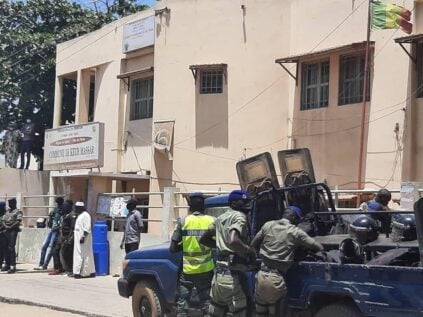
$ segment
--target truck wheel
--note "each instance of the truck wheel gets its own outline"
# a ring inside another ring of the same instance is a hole
[[[313,316],[316,317],[341,317],[339,316],[346,317],[364,317],[361,313],[357,308],[352,305],[346,304],[334,304],[323,307]]]
[[[156,288],[152,283],[144,282],[138,282],[135,287],[133,292],[132,299],[132,308],[134,317],[162,317],[162,305],[159,298]]]

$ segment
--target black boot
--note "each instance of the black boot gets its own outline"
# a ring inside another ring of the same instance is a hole
[[[12,274],[16,272],[16,267],[15,266],[11,266],[7,273],[10,274]]]

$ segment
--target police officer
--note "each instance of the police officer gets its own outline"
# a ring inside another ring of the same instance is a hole
[[[5,232],[5,227],[3,221],[3,216],[5,215],[6,211],[6,206],[5,202],[0,202],[0,269],[3,268],[3,263],[6,258],[7,252],[8,243]]]
[[[252,247],[260,251],[260,255],[262,259],[262,266],[256,277],[255,301],[256,307],[256,316],[279,316],[283,314],[277,314],[277,306],[280,301],[284,299],[287,291],[284,279],[284,275],[293,263],[294,256],[294,252],[297,248],[302,247],[316,251],[323,250],[323,246],[310,237],[302,230],[296,226],[300,219],[299,214],[292,209],[288,208],[284,212],[282,219],[268,222],[261,229],[251,243]]]
[[[5,271],[7,269],[9,273],[16,273],[16,251],[15,249],[17,237],[20,227],[22,220],[22,216],[23,216],[21,211],[17,209],[17,200],[13,198],[8,200],[8,204],[9,208],[3,217],[3,220],[6,231],[6,237],[8,241],[7,255]]]
[[[218,259],[216,266],[215,274],[213,278],[211,293],[211,303],[209,307],[209,316],[226,316],[227,313],[235,317],[247,316],[247,298],[244,290],[242,286],[247,281],[243,272],[247,271],[248,258],[255,258],[255,250],[248,245],[248,222],[247,217],[249,203],[248,192],[241,190],[235,190],[230,193],[228,200],[230,209],[216,219],[214,224],[202,237],[199,242],[210,247],[216,244],[218,255]]]
[[[378,211],[386,212],[391,210],[388,205],[391,200],[392,196],[390,191],[382,187],[377,193],[375,199],[364,202],[360,205],[360,210],[367,212],[372,211],[376,212],[370,216],[378,222],[379,228],[381,233],[389,233],[391,224],[391,215],[384,213],[378,213]]]
[[[211,283],[213,276],[214,264],[211,248],[199,244],[199,239],[202,235],[214,222],[214,218],[204,214],[204,196],[200,193],[195,193],[190,195],[188,200],[190,215],[179,221],[173,234],[170,249],[171,252],[183,251],[183,259],[182,272],[180,276],[178,291],[177,313],[177,317],[188,316],[188,301],[195,286],[199,297],[202,302],[203,315],[207,314],[209,304]]]

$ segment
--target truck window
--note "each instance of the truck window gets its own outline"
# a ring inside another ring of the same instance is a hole
[[[210,207],[205,209],[205,214],[208,215],[215,217],[215,218],[226,212],[229,208],[228,206],[224,206],[220,207]]]

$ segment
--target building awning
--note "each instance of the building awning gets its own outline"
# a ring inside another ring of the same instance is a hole
[[[135,181],[150,180],[150,175],[142,175],[134,173],[116,173],[102,172],[98,172],[87,170],[70,170],[68,171],[52,171],[50,175],[54,178],[72,177],[79,178],[83,178],[98,177],[107,178],[115,180],[127,180],[125,181],[133,180]]]
[[[326,49],[318,51],[313,51],[311,52],[288,56],[283,58],[276,59],[275,62],[281,66],[295,81],[297,86],[298,82],[298,65],[299,61],[308,58],[325,54],[330,54],[347,50],[365,50],[367,42],[366,41],[362,42],[358,42]],[[293,63],[297,64],[295,75],[283,63]],[[371,40],[370,45],[372,49],[375,42]]]
[[[130,77],[141,74],[145,73],[149,73],[154,71],[154,67],[146,67],[148,68],[144,68],[133,71],[127,72],[117,75],[117,79],[123,80],[127,86],[129,92],[130,86]]]
[[[395,40],[396,43],[402,44],[407,43],[407,44],[414,43],[419,42],[417,41],[423,40],[423,34],[416,34],[414,35],[397,38]]]
[[[224,74],[226,81],[227,75],[227,64],[223,63],[219,63],[215,64],[208,64],[190,65],[189,67],[195,79],[197,78],[197,74],[198,70],[208,71],[217,70],[222,70]]]
[[[413,44],[418,42],[423,41],[423,34],[414,34],[416,35],[407,36],[395,39],[395,43],[398,43],[404,51],[415,64],[417,64],[417,60],[416,59],[404,46],[404,44]]]
[[[154,71],[154,67],[146,67],[148,68],[144,68],[128,72],[127,72],[117,75],[117,79],[122,79],[129,78],[135,75],[143,74],[144,73],[152,72]]]
[[[275,63],[281,64],[282,63],[297,63],[301,60],[305,58],[308,58],[324,54],[331,54],[336,52],[348,50],[352,49],[359,50],[364,50],[366,46],[366,42],[365,41],[363,42],[359,42],[335,47],[322,50],[318,51],[314,51],[306,53],[299,54],[277,59],[276,58]],[[372,48],[373,47],[375,42],[371,40],[370,44]]]

